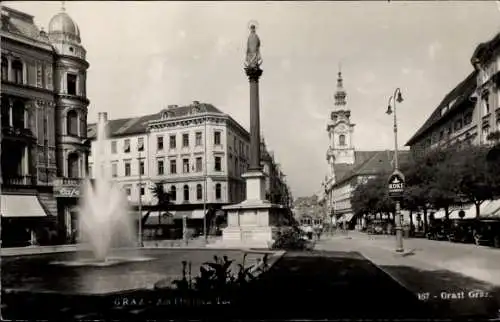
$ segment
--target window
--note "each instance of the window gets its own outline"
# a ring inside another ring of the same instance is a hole
[[[144,160],[140,160],[139,163],[139,173],[140,175],[144,175],[145,173],[145,164]]]
[[[202,144],[202,132],[196,132],[195,135],[195,145],[197,146],[201,146]]]
[[[189,134],[183,134],[182,137],[182,146],[185,147],[189,147]]]
[[[183,159],[183,173],[189,173],[189,159]]]
[[[163,150],[163,136],[157,136],[157,150]]]
[[[237,153],[238,149],[237,143],[237,139],[235,135],[233,142],[235,152]]]
[[[188,185],[184,185],[183,189],[183,193],[184,201],[189,201],[189,187]]]
[[[214,166],[215,171],[222,171],[221,157],[216,156],[215,159],[215,168]]]
[[[19,60],[14,60],[12,63],[12,69],[13,77],[13,82],[17,84],[23,84],[23,63]]]
[[[203,197],[203,191],[202,186],[201,184],[197,184],[196,191],[197,200],[201,200]]]
[[[465,114],[464,119],[464,125],[468,125],[468,124],[472,123],[473,112],[469,112]]]
[[[144,151],[144,138],[140,137],[142,138],[138,138],[138,151]]]
[[[214,145],[220,145],[221,143],[221,132],[219,131],[215,131],[214,134]]]
[[[483,138],[483,142],[486,142],[487,139],[489,134],[490,134],[490,128],[489,126],[485,126],[485,128],[484,126],[482,130]]]
[[[117,152],[117,141],[112,141],[111,144],[111,152],[112,154],[116,154]]]
[[[218,182],[215,186],[215,198],[218,200],[222,199],[221,198],[221,184],[219,183]]]
[[[79,157],[77,153],[70,153],[68,157],[68,177],[71,178],[78,178],[79,176]]]
[[[92,178],[93,176],[92,165],[90,165],[88,166],[88,170],[87,174],[89,178]]]
[[[170,135],[169,139],[169,143],[170,149],[176,149],[176,136],[174,135]]]
[[[117,177],[117,172],[118,172],[117,168],[117,164],[116,163],[112,163],[112,177]]]
[[[67,84],[67,94],[72,95],[76,95],[76,90],[77,76],[73,74],[68,73],[66,78]]]
[[[67,134],[70,135],[74,136],[78,136],[78,113],[74,110],[72,110],[68,112],[66,116],[67,118],[66,123],[67,121]]]
[[[345,135],[341,134],[339,137],[339,146],[345,146]]]
[[[130,161],[125,161],[124,166],[125,172],[125,176],[130,176],[131,174],[131,165]]]
[[[176,186],[172,185],[170,189],[170,199],[175,202],[177,198],[176,195]]]
[[[163,175],[164,173],[164,161],[160,159],[161,160],[157,160],[157,171],[158,175]]]
[[[130,139],[125,139],[124,142],[124,153],[129,153],[130,151]]]
[[[176,160],[174,159],[175,160],[170,160],[170,173],[172,174],[176,174],[177,172]]]
[[[8,80],[8,61],[6,57],[2,55],[1,60],[1,80],[6,81]]]
[[[125,192],[127,196],[130,196],[131,194],[131,188],[130,186],[126,186],[125,188]]]
[[[196,160],[196,172],[200,172],[203,171],[202,162],[202,157],[197,157]]]
[[[141,197],[145,195],[145,187],[142,185],[141,184],[139,191],[140,189],[140,195]]]
[[[441,130],[439,134],[439,140],[442,140],[444,137],[444,130]]]
[[[238,174],[238,158],[235,158],[234,166],[236,174]]]
[[[459,119],[455,121],[455,131],[460,131],[458,130],[462,129],[462,121],[463,120]]]
[[[483,116],[484,116],[490,113],[490,106],[489,99],[489,95],[485,95],[484,97],[483,95]]]

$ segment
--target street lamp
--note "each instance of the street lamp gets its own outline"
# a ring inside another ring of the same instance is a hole
[[[400,103],[403,102],[403,99],[400,88],[397,88],[392,96],[388,99],[388,108],[386,112],[389,115],[393,114],[394,143],[394,170],[399,171],[398,149],[398,145],[397,132],[398,131],[397,124],[396,107],[396,103]],[[400,200],[396,198],[395,203],[395,219],[396,241],[396,252],[404,252],[403,244],[402,219],[400,205]]]

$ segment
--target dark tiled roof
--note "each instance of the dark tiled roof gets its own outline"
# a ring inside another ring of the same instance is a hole
[[[170,113],[169,118],[176,118],[190,115],[195,107],[194,105],[188,105],[186,106],[172,107],[163,110],[158,113],[146,115],[138,117],[109,120],[108,123],[108,133],[110,137],[117,137],[137,134],[146,133],[148,122],[161,119],[162,113],[166,112]],[[195,106],[200,109],[197,111],[202,113],[206,111],[212,113],[225,114],[211,104],[201,103]],[[93,140],[96,136],[96,123],[90,123],[87,128],[87,137]]]
[[[48,43],[48,39],[43,39],[40,35],[40,31],[33,21],[33,16],[17,10],[7,7],[2,7],[2,30],[29,38],[36,41],[40,41]]]
[[[493,51],[500,46],[500,33],[499,33],[489,41],[482,43],[479,44],[476,48],[472,56],[471,61],[474,65],[474,61],[477,59],[483,62],[488,60],[488,59],[492,57]]]
[[[474,92],[476,87],[476,78],[477,72],[475,70],[469,74],[467,78],[457,85],[453,90],[449,92],[418,131],[414,134],[406,144],[407,147],[413,144],[420,138],[437,124],[453,115],[464,106],[463,103],[467,102],[470,97]],[[450,106],[448,111],[443,115],[441,115],[441,109],[451,103],[455,99],[454,105]]]
[[[393,165],[394,151],[383,150],[385,151],[355,151],[355,164],[338,164],[334,166],[335,174],[335,184],[340,184],[355,176],[372,175],[383,173],[387,173],[393,170]],[[408,162],[410,155],[410,151],[399,151],[398,156],[399,164],[400,166]]]

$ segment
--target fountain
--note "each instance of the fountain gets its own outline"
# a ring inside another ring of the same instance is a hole
[[[132,223],[132,219],[129,214],[126,196],[119,188],[111,183],[110,178],[108,159],[108,153],[106,125],[107,121],[107,113],[99,113],[99,119],[97,126],[96,150],[94,160],[95,178],[93,183],[88,179],[86,180],[83,192],[83,197],[80,202],[79,221],[79,234],[81,242],[86,246],[89,246],[96,261],[105,261],[108,256],[112,246],[132,246],[136,240]]]
[[[97,128],[96,148],[94,160],[95,177],[93,182],[87,177],[83,190],[83,197],[80,201],[78,219],[79,233],[79,241],[83,251],[91,250],[92,258],[81,258],[82,252],[77,253],[80,258],[75,261],[54,262],[52,263],[68,266],[107,266],[124,262],[149,260],[149,258],[141,258],[133,256],[122,257],[110,256],[113,247],[133,247],[137,240],[133,223],[133,219],[129,216],[128,201],[121,189],[112,183],[109,169],[107,139],[107,113],[99,113]]]

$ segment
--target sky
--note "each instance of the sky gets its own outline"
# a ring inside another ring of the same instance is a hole
[[[490,40],[500,31],[500,1],[416,1],[406,2],[394,1],[334,2],[168,2],[71,1],[65,3],[66,11],[78,25],[90,65],[87,80],[87,94],[90,100],[88,122],[95,122],[99,111],[107,111],[110,119],[155,113],[172,104],[188,104],[195,100],[212,104],[229,114],[245,127],[249,129],[249,84],[243,70],[249,21],[257,20],[264,74],[260,81],[260,98],[261,128],[267,145],[283,169],[294,196],[307,196],[318,192],[327,170],[326,153],[328,146],[327,121],[334,102],[337,73],[341,65],[352,122],[356,124],[353,139],[356,150],[394,149],[393,119],[385,114],[388,99],[397,87],[401,88],[404,102],[398,105],[399,145],[403,146],[437,106],[446,94],[472,71],[470,58],[477,44]],[[35,15],[35,24],[47,30],[50,19],[61,10],[61,2],[15,2],[3,1],[4,5]]]

